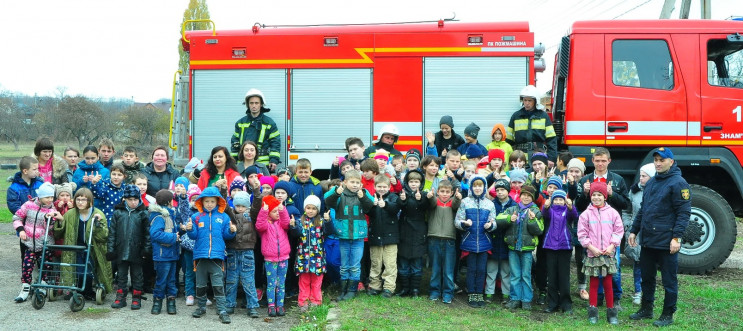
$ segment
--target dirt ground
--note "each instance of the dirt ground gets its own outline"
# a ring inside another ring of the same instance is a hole
[[[194,307],[186,307],[184,297],[177,298],[178,315],[168,315],[163,308],[162,315],[151,315],[152,295],[148,294],[149,300],[143,301],[142,310],[134,311],[129,308],[115,309],[110,308],[114,295],[108,294],[103,305],[97,305],[89,300],[82,311],[74,313],[69,310],[69,302],[61,299],[54,302],[47,301],[42,310],[35,310],[30,301],[18,304],[13,301],[20,289],[20,260],[19,243],[11,224],[0,224],[0,307],[0,324],[4,330],[40,329],[53,329],[66,330],[77,329],[126,328],[132,330],[144,330],[172,329],[211,330],[216,329],[225,330],[225,325],[220,323],[214,306],[207,308],[207,315],[198,319],[191,317]],[[253,320],[247,316],[245,309],[238,309],[232,316],[232,324],[228,327],[246,330],[259,330],[269,328],[277,330],[286,330],[299,323],[299,313],[297,308],[289,308],[287,316],[280,318],[267,318],[265,307],[259,310],[261,317]]]

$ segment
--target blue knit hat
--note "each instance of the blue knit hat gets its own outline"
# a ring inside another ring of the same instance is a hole
[[[176,186],[180,184],[181,185],[183,185],[184,189],[187,189],[190,183],[188,179],[189,178],[183,177],[185,176],[181,176],[177,178],[176,177],[175,184]]]
[[[234,178],[230,186],[229,191],[230,192],[231,192],[235,189],[239,189],[243,191],[245,190],[245,182],[242,178],[242,177],[237,176],[239,177]]]
[[[555,198],[559,198],[566,199],[567,197],[567,196],[566,192],[560,189],[558,189],[552,193],[551,199],[553,202]]]
[[[128,184],[130,185],[125,185],[123,189],[123,195],[121,196],[125,199],[128,198],[132,198],[134,197],[139,198],[141,197],[141,193],[139,189],[136,185]]]
[[[556,176],[553,176],[548,179],[547,186],[551,185],[555,185],[559,191],[560,190],[562,189],[562,180],[560,177]]]
[[[525,183],[528,177],[528,176],[525,170],[518,168],[514,169],[512,169],[509,173],[509,175],[511,182],[518,182]]]
[[[241,191],[236,193],[233,199],[233,205],[236,206],[240,205],[238,206],[250,207],[251,203],[250,202],[250,196],[247,192],[243,191]]]
[[[291,185],[286,181],[278,181],[274,186],[274,192],[280,189],[285,191],[290,197],[292,194]]]

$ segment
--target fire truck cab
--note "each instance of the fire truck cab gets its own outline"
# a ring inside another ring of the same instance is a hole
[[[704,273],[716,268],[730,255],[736,239],[736,223],[733,211],[743,214],[743,123],[740,118],[743,100],[743,21],[681,20],[654,20],[649,21],[597,21],[575,22],[569,34],[563,38],[556,59],[553,86],[553,117],[562,134],[562,147],[586,159],[589,168],[593,147],[604,146],[610,150],[612,159],[610,169],[622,175],[631,183],[637,182],[640,166],[653,161],[651,149],[661,146],[671,147],[683,176],[692,186],[692,217],[682,243],[679,265],[683,273]]]

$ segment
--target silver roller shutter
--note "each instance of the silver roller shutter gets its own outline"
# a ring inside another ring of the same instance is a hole
[[[490,134],[492,128],[497,122],[507,126],[511,115],[520,108],[519,95],[520,91],[528,82],[528,57],[523,57],[429,57],[424,59],[424,131],[439,132],[439,120],[444,115],[452,115],[455,127],[454,131],[463,136],[464,129],[470,122],[474,122],[481,128],[478,139],[481,144],[485,145],[492,141]]]
[[[271,110],[267,115],[276,122],[281,136],[282,143],[281,160],[285,160],[286,150],[286,69],[247,69],[245,70],[195,70],[193,74],[193,117],[192,121],[193,131],[193,156],[203,159],[208,158],[213,147],[218,146],[224,146],[230,149],[230,140],[234,132],[234,124],[246,114],[246,106],[242,104],[246,93],[250,88],[256,88],[262,91],[265,97],[267,105]]]
[[[355,136],[369,143],[371,131],[372,87],[372,69],[296,69],[292,71],[291,85],[292,115],[291,119],[292,131],[292,148],[298,150],[343,150],[345,138]]]

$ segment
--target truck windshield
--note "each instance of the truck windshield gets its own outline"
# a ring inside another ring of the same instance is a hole
[[[724,39],[712,39],[707,42],[708,78],[708,83],[714,86],[718,86],[739,88],[743,88],[743,43],[731,43]]]

